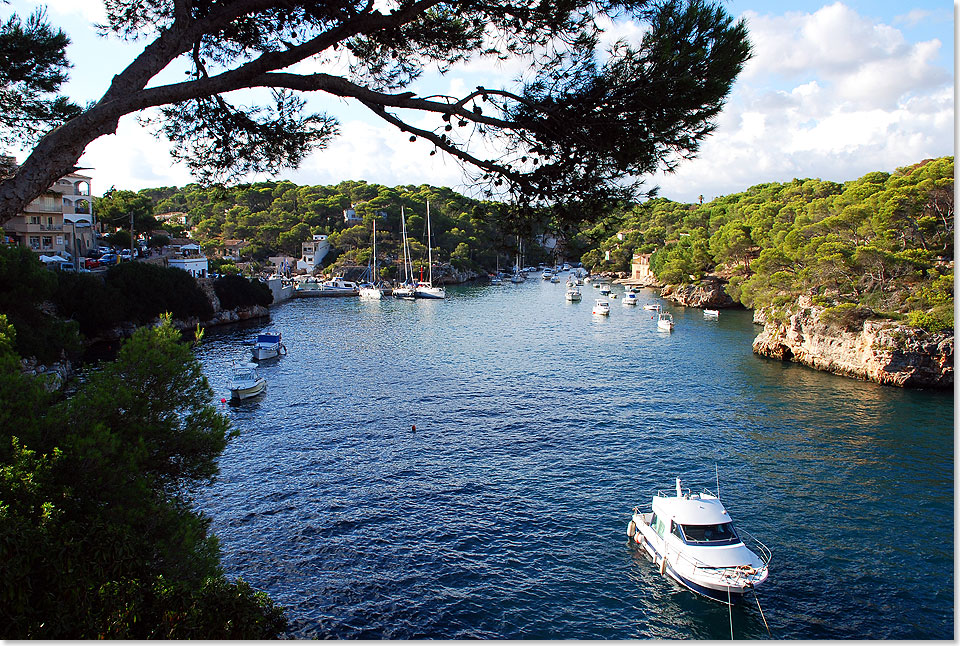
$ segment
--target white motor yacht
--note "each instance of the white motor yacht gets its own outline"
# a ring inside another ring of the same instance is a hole
[[[611,289],[609,285],[607,284],[600,284],[599,287],[599,293],[604,296],[608,295],[611,293]]]
[[[596,300],[596,302],[592,312],[595,315],[605,316],[609,316],[610,312],[609,302],[605,299],[601,298]]]
[[[767,579],[772,552],[742,529],[735,529],[729,514],[717,496],[707,491],[695,494],[682,489],[680,478],[676,478],[676,492],[659,492],[653,497],[651,511],[645,513],[636,508],[627,529],[629,539],[643,548],[656,564],[660,572],[696,593],[724,603],[734,603]]]
[[[266,387],[266,380],[258,374],[256,364],[250,363],[246,363],[235,367],[231,380],[228,387],[231,395],[231,400],[238,401],[256,396],[264,391]]]
[[[664,312],[660,310],[657,323],[658,329],[666,331],[672,331],[674,327],[674,321],[672,316],[670,313]]]
[[[569,287],[566,291],[566,300],[572,302],[578,302],[581,300],[582,296],[579,288],[574,285]]]
[[[647,303],[643,307],[644,310],[653,311],[659,311],[660,307],[658,304]]]
[[[286,353],[286,349],[281,340],[282,335],[278,332],[264,332],[259,334],[251,350],[253,360],[259,360],[270,359]]]
[[[636,306],[638,302],[637,294],[629,291],[624,293],[622,304],[625,306]]]

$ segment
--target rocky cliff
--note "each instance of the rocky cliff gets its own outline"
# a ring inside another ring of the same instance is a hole
[[[795,312],[784,322],[767,309],[756,310],[753,322],[764,325],[764,329],[753,342],[753,349],[758,355],[794,362],[836,374],[902,387],[953,388],[954,333],[931,333],[891,320],[867,320],[853,330],[824,320],[824,308],[814,306],[809,298],[801,298]]]
[[[684,306],[715,309],[738,307],[738,303],[726,293],[723,281],[715,277],[705,277],[700,283],[679,286],[665,285],[661,291],[661,297]]]

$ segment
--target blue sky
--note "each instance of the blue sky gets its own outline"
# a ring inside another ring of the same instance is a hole
[[[648,184],[661,186],[661,196],[688,202],[739,192],[757,183],[812,177],[840,181],[852,180],[874,170],[891,170],[926,158],[954,154],[954,7],[941,2],[842,1],[834,2],[726,0],[723,4],[732,15],[746,18],[755,52],[737,82],[715,132],[703,145],[698,159],[684,163],[676,174],[648,178]],[[327,99],[315,104],[340,119],[342,134],[328,149],[311,155],[299,169],[279,176],[301,184],[333,184],[350,178],[388,185],[431,183],[450,186],[471,195],[458,165],[443,155],[430,156],[427,143],[410,144],[405,136],[350,103]],[[78,102],[98,99],[114,76],[141,50],[143,45],[99,38],[92,25],[103,16],[99,1],[53,0],[44,3],[16,0],[9,5],[0,4],[0,17],[15,11],[25,16],[39,4],[46,4],[50,21],[64,29],[74,41],[67,53],[74,65],[67,91]],[[122,119],[118,133],[91,143],[80,164],[91,167],[95,194],[112,186],[134,190],[151,186],[182,185],[192,180],[186,170],[170,162],[165,141],[158,141],[132,117]],[[427,81],[421,92],[449,92],[510,81],[518,67],[474,63]],[[638,38],[639,26],[621,22],[610,26],[611,37]],[[179,80],[178,70],[169,70],[167,78]]]

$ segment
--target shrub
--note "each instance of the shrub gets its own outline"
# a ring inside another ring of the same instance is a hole
[[[215,293],[220,301],[221,307],[225,309],[235,309],[239,307],[247,307],[255,305],[268,306],[273,300],[272,293],[267,285],[257,280],[251,280],[239,275],[229,275],[216,279],[213,284]]]
[[[130,262],[111,267],[106,274],[105,283],[122,296],[124,318],[142,324],[149,323],[164,312],[171,312],[176,319],[195,317],[205,321],[213,316],[213,309],[209,300],[194,278],[182,269],[138,262]]]
[[[843,303],[833,307],[826,308],[821,315],[821,321],[852,332],[862,329],[863,322],[873,316],[873,311],[867,308],[854,303]]]

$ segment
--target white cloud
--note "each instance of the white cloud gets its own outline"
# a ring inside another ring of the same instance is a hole
[[[863,17],[839,2],[812,13],[790,12],[780,16],[762,16],[748,11],[747,18],[756,54],[737,83],[714,135],[704,142],[699,158],[681,165],[675,175],[657,177],[663,197],[692,202],[701,194],[708,198],[740,191],[758,183],[812,177],[840,181],[853,180],[872,170],[891,170],[926,158],[954,154],[954,103],[951,71],[938,67],[935,61],[943,44],[937,40],[909,43],[897,29]]]
[[[130,115],[120,120],[116,134],[101,137],[90,144],[78,162],[78,166],[92,169],[90,174],[93,179],[93,193],[100,195],[111,187],[137,191],[142,188],[175,185],[182,186],[193,181],[186,167],[172,162],[169,155],[169,143],[164,139],[156,139]]]
[[[56,14],[64,16],[79,16],[86,22],[102,24],[106,22],[106,15],[103,3],[89,0],[29,0],[29,3],[40,6],[46,6],[52,14]]]

